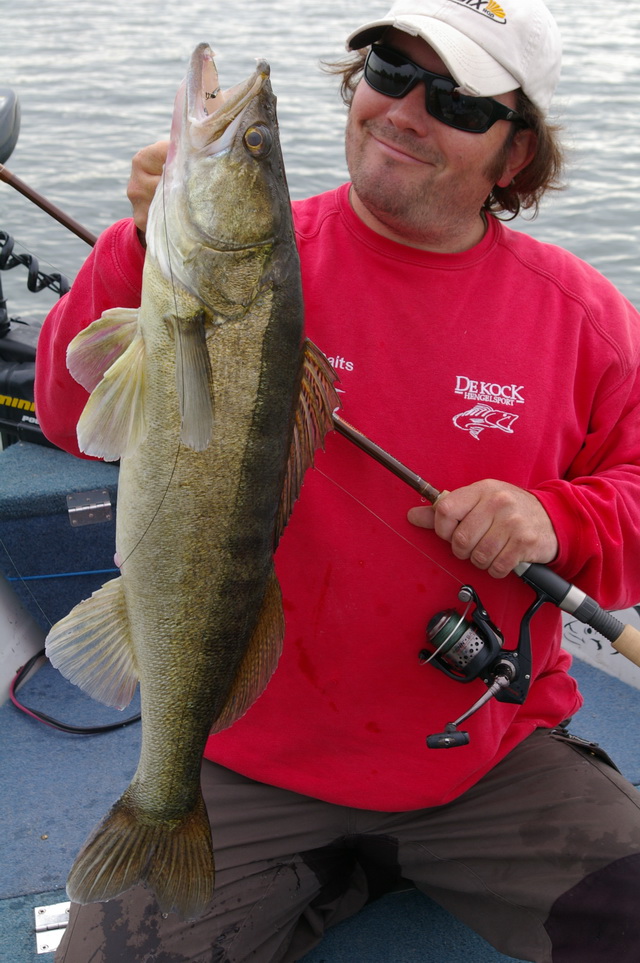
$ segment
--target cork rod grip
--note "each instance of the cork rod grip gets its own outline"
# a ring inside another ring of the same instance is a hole
[[[626,624],[622,632],[615,641],[611,643],[616,650],[636,665],[640,666],[640,631],[631,625]]]

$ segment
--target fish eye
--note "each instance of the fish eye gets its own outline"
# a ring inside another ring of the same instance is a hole
[[[244,143],[247,150],[251,155],[258,157],[263,157],[267,155],[271,149],[272,145],[272,137],[269,128],[263,125],[255,125],[248,128],[244,135]]]

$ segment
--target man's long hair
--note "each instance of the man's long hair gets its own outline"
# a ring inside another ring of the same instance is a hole
[[[536,152],[531,162],[505,187],[494,186],[483,206],[485,210],[497,215],[506,215],[504,219],[513,219],[523,210],[532,210],[531,218],[537,215],[542,197],[547,191],[564,189],[561,179],[564,168],[564,152],[559,138],[560,126],[548,122],[541,110],[520,89],[517,93],[516,109],[536,137]],[[323,64],[324,70],[341,77],[340,94],[346,106],[350,108],[355,90],[361,78],[368,49],[357,51],[351,56],[341,61]],[[505,159],[513,138],[517,135],[519,128],[515,123],[504,147]]]

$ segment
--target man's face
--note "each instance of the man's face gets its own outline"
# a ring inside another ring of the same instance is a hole
[[[346,130],[346,157],[355,193],[352,202],[357,212],[376,230],[376,223],[405,243],[452,251],[464,249],[479,240],[482,232],[481,208],[492,188],[502,177],[507,184],[511,178],[508,160],[511,151],[507,146],[512,124],[499,120],[484,135],[452,129],[426,112],[424,83],[419,83],[402,99],[392,99],[373,90],[362,79],[354,94]],[[384,42],[432,72],[450,76],[448,70],[434,50],[420,38],[392,29],[385,34]],[[516,93],[511,92],[494,98],[515,109]]]

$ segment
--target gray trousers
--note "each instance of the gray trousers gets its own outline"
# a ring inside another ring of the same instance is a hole
[[[393,814],[341,807],[255,782],[205,761],[202,772],[203,789],[211,820],[217,868],[216,893],[211,910],[197,920],[185,921],[173,914],[161,916],[150,893],[140,885],[109,903],[72,907],[69,925],[55,963],[225,963],[298,961],[320,940],[326,928],[349,916],[401,879],[409,880],[505,954],[536,963],[637,963],[640,959],[640,794],[607,761],[561,734],[539,729],[463,796],[447,806]]]

